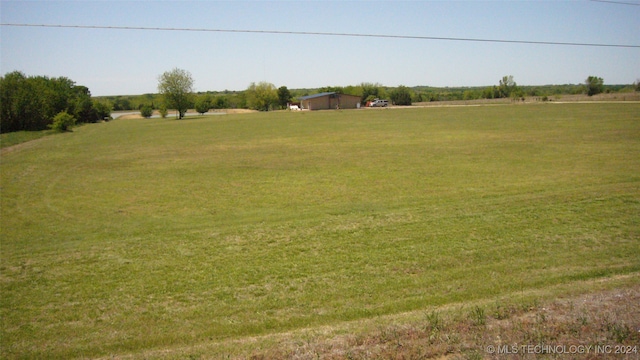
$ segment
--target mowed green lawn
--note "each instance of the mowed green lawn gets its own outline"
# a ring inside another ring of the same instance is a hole
[[[0,308],[2,320],[0,351],[3,358],[52,358],[118,356],[151,350],[170,349],[314,327],[338,325],[346,321],[424,309],[459,302],[506,297],[554,286],[568,289],[580,281],[640,273],[640,104],[542,104],[477,107],[285,112],[172,119],[121,120],[83,126],[4,153],[1,159],[1,221]]]

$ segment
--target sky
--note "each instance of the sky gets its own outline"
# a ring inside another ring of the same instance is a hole
[[[605,84],[631,84],[640,78],[640,47],[626,48],[366,37],[228,32],[170,31],[6,26],[10,24],[61,25],[309,32],[560,42],[640,45],[640,0],[602,1],[579,0],[569,1],[192,1],[3,1],[0,6],[0,73],[20,71],[29,76],[66,77],[89,88],[93,96],[156,93],[159,75],[176,67],[192,73],[195,91],[245,90],[251,83],[264,81],[291,89],[357,85],[364,82],[392,85],[449,87],[497,85],[502,76],[511,75],[519,85],[582,84],[589,75],[602,77]]]

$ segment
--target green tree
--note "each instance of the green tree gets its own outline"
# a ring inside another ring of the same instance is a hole
[[[339,94],[343,94],[345,93],[345,89],[343,87],[337,86],[327,86],[320,88],[317,90],[319,93],[326,92],[334,92]]]
[[[77,88],[72,80],[65,77],[51,78],[38,76],[33,78],[41,92],[40,96],[44,97],[43,102],[45,106],[46,117],[51,119],[59,113],[65,111],[72,115],[76,115],[76,113],[81,111],[83,100],[87,98],[83,96],[83,92],[88,92],[87,87]]]
[[[463,100],[473,100],[481,98],[482,94],[482,91],[477,89],[468,89],[470,90],[465,90],[463,93]]]
[[[147,104],[144,104],[140,109],[141,116],[142,116],[145,118],[150,118],[152,115],[153,114],[153,110],[151,106]]]
[[[60,132],[64,132],[70,130],[70,128],[74,126],[77,120],[71,115],[65,111],[58,114],[54,117],[53,122],[50,126],[53,130]]]
[[[103,100],[101,101],[97,100],[93,100],[93,108],[95,109],[96,117],[100,120],[108,120],[111,118],[112,104],[107,100]]]
[[[264,82],[260,82],[259,84],[251,83],[247,90],[246,89],[247,104],[250,108],[261,111],[268,111],[273,106],[278,104],[278,97],[276,89],[274,85],[270,83]]]
[[[78,122],[85,123],[95,123],[98,119],[97,113],[93,107],[93,103],[90,92],[88,88],[84,86],[72,86],[72,92],[71,99],[72,103],[70,107],[73,111],[73,115],[77,120]]]
[[[249,108],[248,103],[248,97],[246,91],[240,91],[242,92],[235,93],[229,96],[228,95],[228,100],[229,108]]]
[[[361,93],[361,103],[365,103],[376,98],[383,98],[383,92],[381,89],[381,85],[377,83],[360,83]]]
[[[158,78],[158,90],[163,95],[166,106],[177,110],[179,119],[183,118],[186,112],[192,103],[193,89],[193,79],[191,75],[188,71],[176,68],[172,70],[164,73]]]
[[[372,95],[368,95],[365,99],[361,102],[367,104],[365,103],[371,102],[378,98],[378,96],[371,94]]]
[[[17,131],[22,129],[21,118],[21,108],[20,103],[25,101],[29,95],[24,90],[27,81],[26,77],[23,73],[16,71],[8,73],[0,78],[0,131],[5,132]]]
[[[197,98],[197,99],[195,103],[195,109],[198,113],[203,114],[207,112],[208,112],[211,107],[211,100],[209,96],[210,95],[202,95]]]
[[[603,79],[599,77],[594,76],[590,76],[586,79],[585,83],[588,96],[592,96],[603,92],[604,90],[604,86]]]
[[[279,104],[281,108],[286,108],[287,104],[291,101],[292,97],[291,93],[290,92],[286,86],[281,86],[277,91],[278,100],[278,104]]]
[[[350,85],[342,88],[341,88],[344,94],[361,96],[360,88],[357,86]]]
[[[84,86],[78,86],[71,80],[65,77],[53,78],[42,76],[29,77],[20,72],[15,71],[0,78],[0,99],[1,103],[0,124],[0,132],[7,132],[25,130],[42,130],[52,125],[53,119],[56,115],[63,111],[75,117],[78,122],[94,122],[99,118],[88,88]]]
[[[412,105],[411,94],[411,90],[405,86],[401,85],[392,91],[389,96],[393,104],[398,105]]]
[[[163,119],[167,117],[168,111],[166,105],[162,104],[158,110],[160,115]]]
[[[489,99],[499,98],[500,96],[500,92],[498,88],[499,87],[494,86],[483,89],[481,96],[482,98]]]
[[[113,104],[113,109],[117,111],[122,110],[131,110],[132,108],[129,98],[118,96],[114,99]]]
[[[508,75],[510,76],[504,76],[499,82],[499,88],[498,86],[500,96],[498,97],[506,98],[510,97],[517,89],[517,85],[515,81],[514,80],[512,75]]]
[[[229,96],[221,95],[223,96],[217,96],[213,102],[212,104],[214,109],[223,109],[230,108]]]

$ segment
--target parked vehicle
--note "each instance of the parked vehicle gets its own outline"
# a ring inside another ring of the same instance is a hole
[[[388,100],[374,99],[376,100],[371,101],[369,105],[371,107],[384,107],[388,106],[389,103]]]

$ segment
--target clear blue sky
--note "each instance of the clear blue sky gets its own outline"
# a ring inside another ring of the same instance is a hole
[[[196,91],[244,90],[252,82],[265,81],[292,89],[354,85],[364,82],[376,82],[388,86],[495,86],[503,75],[512,75],[520,85],[582,83],[590,75],[602,77],[606,84],[630,84],[640,78],[640,48],[587,47],[428,40],[266,34],[19,27],[1,26],[1,72],[21,71],[28,75],[64,76],[89,88],[93,96],[156,93],[159,74],[177,67],[189,71],[194,78]],[[541,41],[640,45],[640,6],[583,0],[569,1],[275,1],[50,1],[1,1],[0,15],[2,23],[191,28],[351,33]],[[639,0],[620,0],[624,2],[640,4]]]

